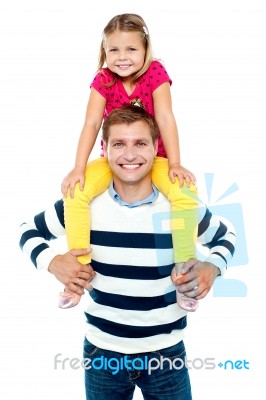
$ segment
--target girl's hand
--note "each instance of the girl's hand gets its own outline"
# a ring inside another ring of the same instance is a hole
[[[64,197],[67,197],[69,190],[70,197],[74,199],[74,190],[75,186],[79,181],[79,185],[81,192],[84,188],[85,179],[84,174],[84,170],[81,170],[77,168],[74,168],[64,179],[61,185],[61,190]]]
[[[179,181],[179,185],[180,189],[184,184],[184,180],[185,180],[188,187],[190,187],[190,184],[195,184],[196,180],[196,179],[193,173],[187,169],[183,167],[179,164],[171,164],[169,167],[169,177],[172,183],[174,183],[177,177]]]

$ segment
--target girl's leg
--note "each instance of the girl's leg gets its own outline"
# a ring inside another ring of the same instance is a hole
[[[90,247],[90,209],[89,205],[93,198],[104,192],[109,186],[112,176],[110,168],[106,158],[99,158],[87,164],[85,175],[85,184],[82,192],[79,188],[79,183],[76,184],[74,194],[74,198],[67,197],[64,201],[64,210],[66,234],[68,246],[69,249],[86,249]],[[91,258],[90,255],[79,256],[78,259],[82,264],[87,264],[91,262]]]
[[[198,220],[197,211],[198,207],[197,194],[197,189],[193,184],[189,188],[184,185],[181,189],[179,186],[179,181],[172,183],[168,175],[169,168],[167,159],[160,157],[156,157],[154,163],[152,174],[152,180],[156,187],[167,197],[171,204],[171,225],[175,266],[175,273],[180,274],[180,269],[183,263],[196,256],[196,245]],[[196,300],[187,297],[181,294],[177,290],[177,301],[180,307],[187,309],[189,311],[193,311],[198,304]]]
[[[64,202],[64,210],[66,234],[68,246],[69,250],[74,249],[86,249],[90,247],[90,209],[89,205],[93,198],[104,192],[108,187],[112,178],[112,174],[106,158],[99,158],[87,164],[85,175],[85,184],[82,192],[79,188],[79,183],[76,184],[73,199],[68,195]],[[69,308],[78,303],[80,296],[76,295],[74,299],[68,298],[73,295],[67,290],[60,296],[59,306],[62,308]],[[91,256],[90,255],[79,256],[78,259],[81,264],[89,264],[91,261]]]

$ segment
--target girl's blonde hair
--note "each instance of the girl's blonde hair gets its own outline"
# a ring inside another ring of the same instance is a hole
[[[148,69],[153,59],[152,49],[150,36],[145,22],[142,17],[136,14],[121,14],[116,16],[111,19],[103,30],[102,41],[100,46],[99,59],[97,71],[101,71],[106,60],[106,56],[105,47],[108,36],[116,31],[131,32],[135,32],[139,33],[144,45],[145,50],[145,57],[143,66],[140,71],[139,71],[132,76],[134,82],[136,82],[140,76],[144,74]],[[116,79],[114,75],[114,81],[104,86],[111,86],[115,81]]]

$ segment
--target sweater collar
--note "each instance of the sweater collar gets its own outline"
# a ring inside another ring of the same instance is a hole
[[[119,205],[129,207],[127,208],[132,208],[140,206],[144,204],[148,204],[153,203],[158,196],[158,190],[152,183],[152,186],[153,192],[146,198],[139,201],[136,201],[132,203],[128,203],[122,200],[118,193],[116,192],[114,188],[114,184],[113,179],[109,186],[108,191],[113,200],[119,204]]]

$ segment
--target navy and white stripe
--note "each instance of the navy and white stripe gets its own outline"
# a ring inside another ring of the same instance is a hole
[[[210,254],[206,261],[212,262],[219,267],[222,273],[227,267],[228,262],[232,257],[234,253],[235,249],[234,244],[235,246],[236,237],[233,228],[227,220],[227,226],[220,220],[216,217],[205,207],[203,210],[203,216],[198,226],[198,243],[204,247],[209,248]]]
[[[173,345],[183,338],[183,329],[186,325],[186,312],[176,305],[176,292],[169,275],[173,267],[173,252],[169,218],[169,226],[164,226],[163,232],[154,232],[153,217],[155,213],[170,212],[170,205],[161,193],[153,203],[130,209],[116,204],[107,191],[92,201],[91,208],[92,221],[91,232],[92,266],[97,273],[92,283],[95,290],[87,294],[88,298],[85,313],[88,321],[86,335],[89,340],[99,347],[124,353],[135,353],[143,351],[150,351]],[[59,200],[49,212],[38,214],[33,222],[21,225],[21,235],[20,246],[37,268],[48,268],[45,264],[54,257],[54,253],[46,242],[64,234],[63,201]],[[219,266],[223,271],[234,250],[234,234],[205,208],[199,226],[199,243],[210,250],[207,260]],[[42,245],[44,250],[40,251]]]
[[[36,215],[33,220],[22,224],[20,227],[20,238],[19,245],[23,252],[29,257],[37,269],[48,269],[49,264],[56,254],[47,242],[57,238],[65,234],[64,223],[64,215],[63,200],[55,202],[54,206]]]

